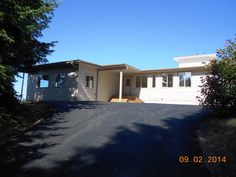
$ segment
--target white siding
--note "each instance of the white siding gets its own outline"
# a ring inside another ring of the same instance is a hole
[[[97,68],[94,66],[93,66],[86,64],[82,63],[79,65],[79,69],[77,81],[77,91],[76,96],[77,94],[77,100],[82,101],[95,101],[96,99],[96,93],[97,75]],[[94,77],[93,84],[93,88],[90,88],[86,87],[86,78],[87,74],[88,76],[92,76]]]
[[[29,74],[28,76],[27,89],[27,94],[26,99],[29,100],[39,101],[40,100],[76,100],[76,94],[75,96],[76,90],[76,70],[73,68],[64,68],[59,69],[49,70],[44,70],[37,73],[40,74],[48,74],[49,76],[49,87],[45,88],[37,88],[37,83],[38,77],[37,79],[37,74]],[[66,73],[66,77],[64,85],[61,87],[55,87],[55,81],[56,75],[59,73]]]
[[[152,76],[151,74],[148,78],[148,87],[146,88],[135,88],[135,84],[133,87],[133,94],[139,96],[144,102],[149,103],[161,103],[182,104],[198,104],[198,102],[195,96],[199,96],[200,92],[199,93],[201,82],[201,78],[204,74],[204,72],[200,72],[194,71],[196,72],[192,72],[191,83],[191,87],[179,87],[179,78],[178,73],[172,73],[174,74],[173,81],[173,87],[162,87],[162,79],[161,74],[158,74],[156,78],[156,87],[152,89]]]
[[[37,74],[29,74],[28,80],[27,93],[27,100],[33,100],[37,101],[42,100],[69,100],[90,101],[94,101],[96,98],[96,91],[97,71],[97,67],[86,64],[82,64],[82,62],[79,66],[79,71],[78,68],[67,69],[59,68],[61,69],[56,69],[44,70],[37,73],[40,74],[49,74],[49,87],[47,88],[37,88]],[[66,73],[66,80],[63,86],[64,87],[55,87],[55,80],[57,73],[62,73],[62,72]],[[93,84],[93,88],[90,88],[86,87],[86,75],[92,76],[94,77]]]
[[[98,95],[97,100],[100,101],[108,101],[112,96],[117,95],[118,95],[119,89],[119,73],[112,72],[108,71],[101,71],[99,72],[98,87]]]
[[[61,68],[41,71],[39,74],[50,74],[49,80],[50,79],[48,88],[37,88],[37,75],[29,74],[28,78],[27,95],[27,100],[68,100],[91,101],[96,101],[96,96],[98,101],[107,101],[113,96],[117,96],[119,92],[119,73],[110,71],[99,71],[98,86],[97,83],[97,69],[95,66],[82,63],[80,63],[79,68]],[[206,73],[198,71],[193,71],[191,79],[191,87],[179,87],[179,77],[177,72],[173,73],[173,87],[162,87],[162,79],[161,74],[155,74],[155,73],[148,75],[147,84],[147,88],[135,88],[135,74],[129,74],[125,73],[124,77],[129,75],[132,79],[132,86],[131,95],[135,95],[140,97],[144,102],[149,103],[160,103],[183,104],[198,104],[196,97],[200,95],[201,78]],[[65,84],[61,87],[55,87],[55,79],[57,73],[66,73],[66,79]],[[93,76],[93,88],[86,87],[86,75]],[[156,75],[156,86],[154,89],[152,86],[152,78],[153,74]]]
[[[205,54],[203,55],[197,55],[191,56],[175,57],[174,59],[178,64],[180,68],[183,67],[189,67],[204,66],[204,65],[209,63],[212,60],[216,58],[216,54]]]
[[[182,61],[184,62],[180,63],[179,64],[180,69],[182,67],[193,67],[206,66],[204,65],[209,64],[210,61],[203,61],[195,62],[191,62],[185,61],[187,62]]]
[[[204,66],[210,62],[207,62],[206,64],[202,62],[188,62],[190,63],[186,62],[184,63],[180,63],[179,66],[181,68],[187,67],[191,67]]]

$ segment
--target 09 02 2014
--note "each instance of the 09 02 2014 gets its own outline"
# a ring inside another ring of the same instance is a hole
[[[187,163],[225,163],[229,162],[229,158],[228,158],[225,156],[215,156],[213,155],[205,157],[201,156],[197,156],[197,155],[195,156],[181,155],[178,160],[179,160],[179,163],[184,163],[182,164]]]

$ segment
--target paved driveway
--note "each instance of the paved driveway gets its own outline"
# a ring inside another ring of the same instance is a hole
[[[114,103],[86,102],[81,102],[77,103],[57,103],[58,111],[53,118],[43,122],[29,131],[16,142],[11,144],[6,150],[7,159],[1,164],[2,172],[7,172],[8,176],[45,176],[107,177],[197,177],[209,177],[207,169],[201,164],[183,164],[179,163],[178,159],[180,155],[196,156],[201,154],[196,135],[196,128],[200,120],[204,113],[199,106],[168,105],[152,104],[136,104]]]

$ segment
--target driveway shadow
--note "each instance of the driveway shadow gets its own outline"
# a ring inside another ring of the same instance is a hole
[[[34,159],[41,159],[49,154],[42,154],[41,149],[53,147],[58,145],[47,143],[40,146],[37,144],[27,147],[26,145],[22,144],[15,149],[16,153],[20,153],[20,157],[15,157],[15,160],[19,158],[24,160],[19,160],[17,164],[10,162],[5,168],[10,176],[31,176],[38,177],[47,176],[64,177],[68,176],[85,177],[155,177],[159,176],[162,177],[207,177],[211,175],[203,164],[195,164],[191,163],[185,164],[181,164],[178,159],[180,155],[196,156],[203,155],[198,145],[196,133],[196,129],[198,125],[199,119],[204,114],[200,113],[196,113],[182,118],[176,117],[168,117],[162,120],[160,126],[149,122],[146,123],[134,122],[129,126],[124,125],[117,127],[107,141],[106,141],[100,146],[78,146],[73,149],[73,154],[67,159],[54,161],[54,167],[50,168],[34,167],[25,169],[21,167]],[[30,134],[29,137],[26,137],[25,141],[30,141],[35,138]],[[16,166],[15,170],[19,170],[12,173],[14,165]],[[38,129],[36,128],[35,132],[41,131],[39,126]],[[22,154],[19,149],[24,149]],[[69,106],[68,110],[73,109]],[[62,136],[56,134],[53,136]],[[55,122],[51,124],[55,126]],[[91,106],[95,109],[94,105]]]
[[[79,102],[51,101],[53,102],[48,102],[54,106],[55,110],[53,118],[46,118],[39,124],[33,127],[26,132],[11,139],[4,145],[0,147],[0,153],[1,151],[0,160],[0,168],[1,172],[7,176],[14,176],[21,172],[24,165],[38,159],[42,159],[48,155],[47,150],[61,144],[60,143],[55,141],[51,142],[46,140],[55,138],[63,136],[63,131],[71,127],[65,126],[68,121],[67,119],[63,119],[63,114],[61,117],[60,114],[69,112],[75,109],[96,109],[96,105],[101,104],[97,102],[88,102],[90,101]]]
[[[103,105],[107,103],[103,102],[87,101],[46,101],[49,103],[53,105],[55,109],[55,113],[60,113],[69,112],[75,109],[97,109],[95,108],[99,105]]]
[[[120,127],[117,130],[116,134],[110,138],[110,141],[103,146],[98,148],[92,148],[80,147],[76,149],[77,153],[66,162],[57,162],[58,167],[56,176],[74,176],[89,177],[93,176],[100,177],[121,177],[125,176],[132,177],[155,177],[160,176],[173,177],[208,177],[210,175],[204,164],[195,164],[193,163],[183,164],[179,162],[179,157],[185,155],[192,156],[200,156],[202,153],[198,145],[196,133],[194,128],[196,125],[189,124],[189,122],[196,123],[193,117],[187,117],[187,121],[174,118],[169,118],[165,123],[166,128],[162,128],[155,126],[143,124],[135,123],[132,128]],[[193,131],[190,132],[185,132],[186,134],[181,133],[183,128],[186,128]],[[192,126],[190,127],[184,127],[186,126]]]

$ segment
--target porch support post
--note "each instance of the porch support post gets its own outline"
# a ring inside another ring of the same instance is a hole
[[[122,100],[122,96],[123,82],[123,72],[121,69],[120,73],[120,77],[119,90],[119,102],[123,101]]]

